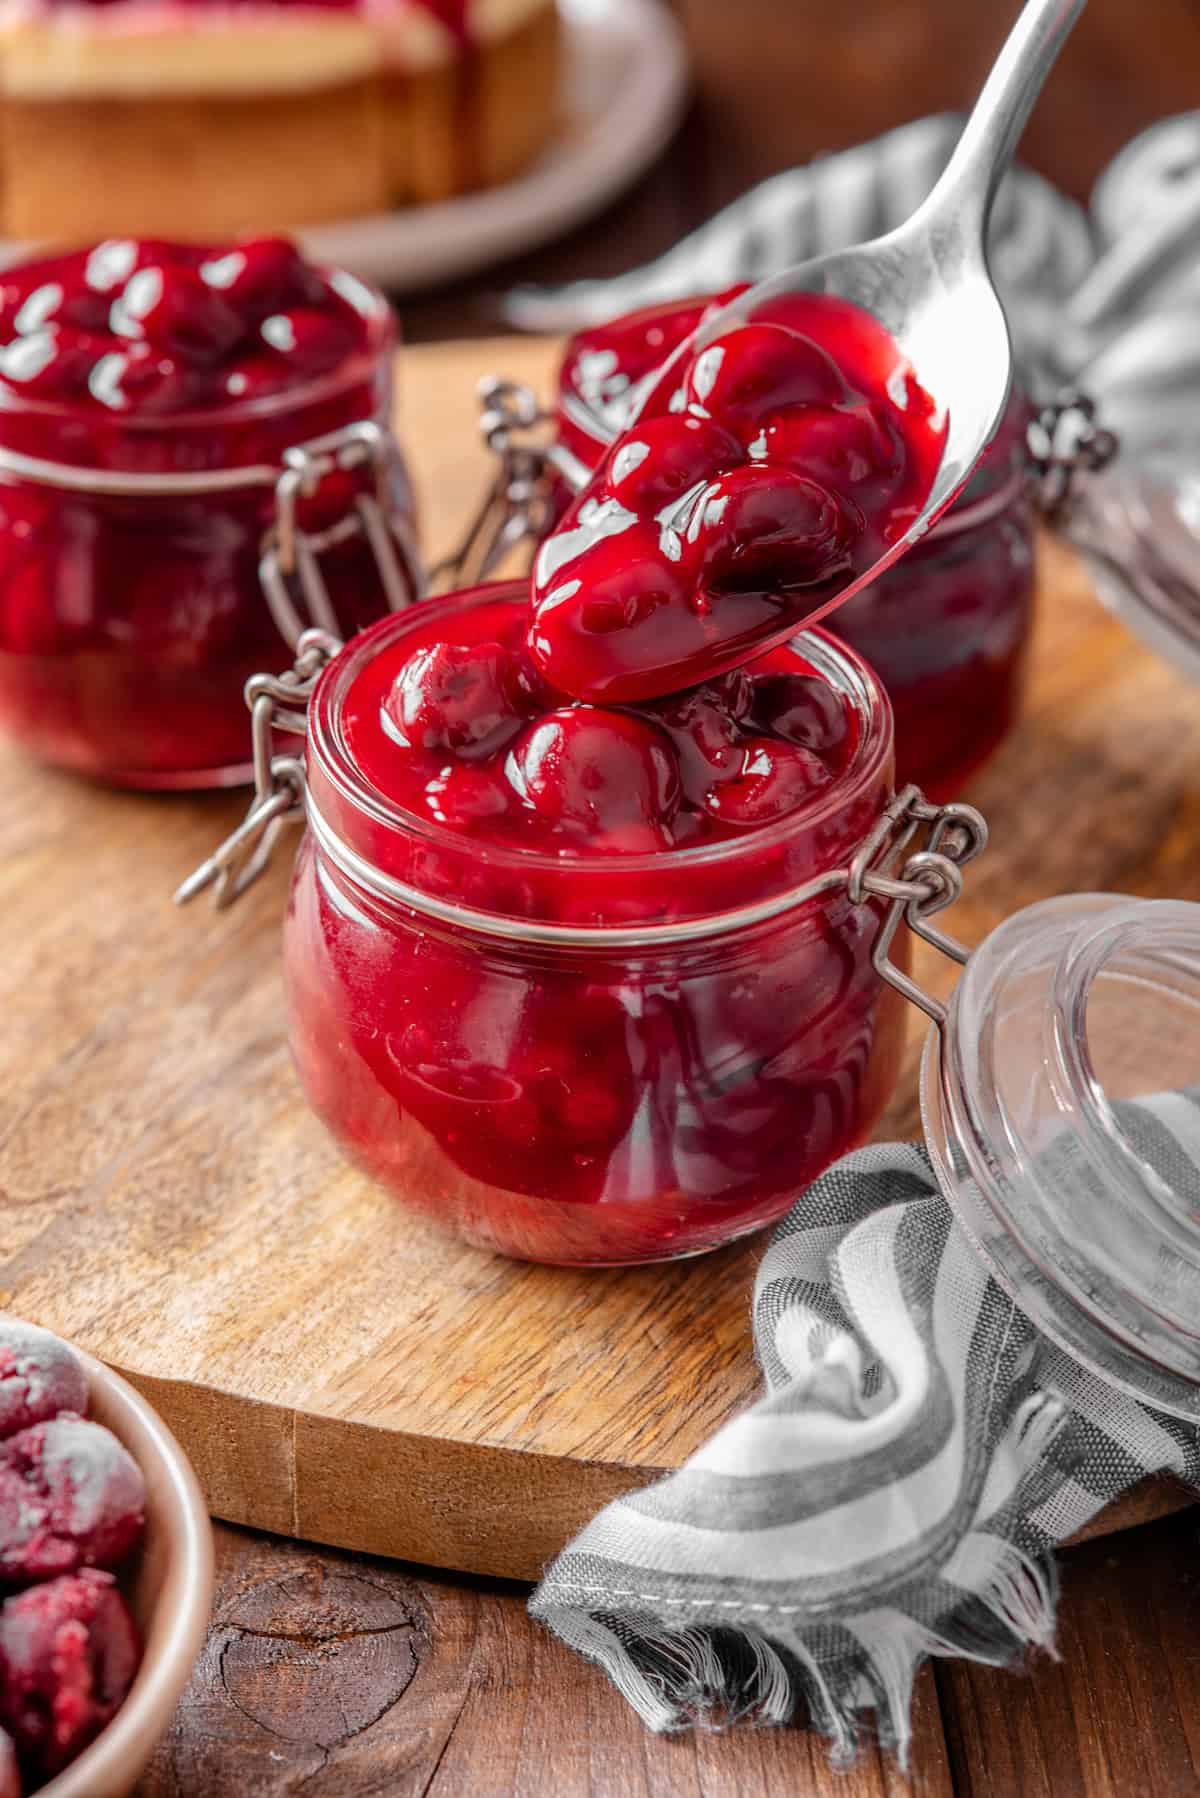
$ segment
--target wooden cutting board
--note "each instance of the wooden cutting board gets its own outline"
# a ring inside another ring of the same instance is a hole
[[[0,1303],[71,1336],[120,1369],[159,1406],[192,1455],[216,1515],[294,1536],[461,1569],[530,1578],[604,1500],[680,1461],[756,1391],[747,1304],[759,1242],[669,1268],[579,1274],[508,1263],[440,1238],[351,1171],[304,1105],[287,1059],[278,948],[289,854],[232,913],[172,910],[171,890],[241,813],[240,797],[152,798],[105,792],[0,752]],[[1097,888],[1200,899],[1200,696],[1104,614],[1070,555],[1046,546],[1034,674],[1025,725],[970,792],[992,820],[994,847],[975,869],[950,927],[973,942],[1018,906],[1060,891]],[[553,346],[510,341],[413,350],[404,360],[403,413],[431,549],[446,545],[475,497],[484,471],[473,430],[475,378],[496,367],[544,384]],[[922,1031],[914,1015],[908,1069],[880,1134],[918,1135],[915,1072]],[[1179,1504],[1179,1490],[1155,1483],[1104,1519],[1113,1528]],[[919,977],[944,992],[950,971],[931,954],[917,957]]]

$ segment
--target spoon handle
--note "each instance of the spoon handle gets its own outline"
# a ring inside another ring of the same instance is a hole
[[[960,231],[974,234],[982,249],[992,202],[1044,81],[1087,0],[1028,0],[994,63],[970,114],[947,167],[918,214],[924,221],[952,210]]]

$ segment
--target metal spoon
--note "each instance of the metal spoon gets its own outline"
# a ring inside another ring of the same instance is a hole
[[[993,199],[1040,89],[1087,0],[1028,0],[993,66],[947,166],[931,193],[909,220],[881,238],[811,260],[757,283],[706,321],[677,350],[649,384],[637,410],[672,377],[675,366],[736,325],[746,322],[763,303],[797,291],[828,294],[856,303],[883,324],[948,423],[942,459],[925,505],[912,524],[881,558],[805,620],[811,623],[873,580],[929,528],[965,484],[999,424],[1011,389],[1012,355],[1006,319],[987,267],[986,236]]]

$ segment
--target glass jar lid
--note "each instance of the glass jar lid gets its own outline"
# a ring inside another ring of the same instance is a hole
[[[927,1139],[940,1183],[957,1217],[1002,1286],[1038,1327],[1101,1377],[1157,1407],[1187,1417],[1200,1416],[1200,905],[1093,894],[1044,901],[1008,919],[970,956],[941,1032],[931,1033],[922,1068],[922,1101]]]

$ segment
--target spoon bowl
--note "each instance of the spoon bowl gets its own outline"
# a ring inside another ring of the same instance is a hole
[[[983,87],[947,167],[927,199],[908,221],[883,237],[807,261],[757,283],[704,321],[648,382],[630,421],[635,421],[652,397],[675,383],[679,367],[732,328],[754,319],[769,303],[797,293],[823,294],[849,302],[870,314],[887,330],[898,348],[897,376],[910,369],[945,424],[945,438],[939,466],[924,505],[910,525],[875,562],[800,620],[792,619],[780,636],[821,618],[876,579],[931,527],[962,490],[998,428],[1008,400],[1012,377],[1012,348],[1006,318],[988,269],[985,239],[994,196],[1041,87],[1087,0],[1027,0]]]

